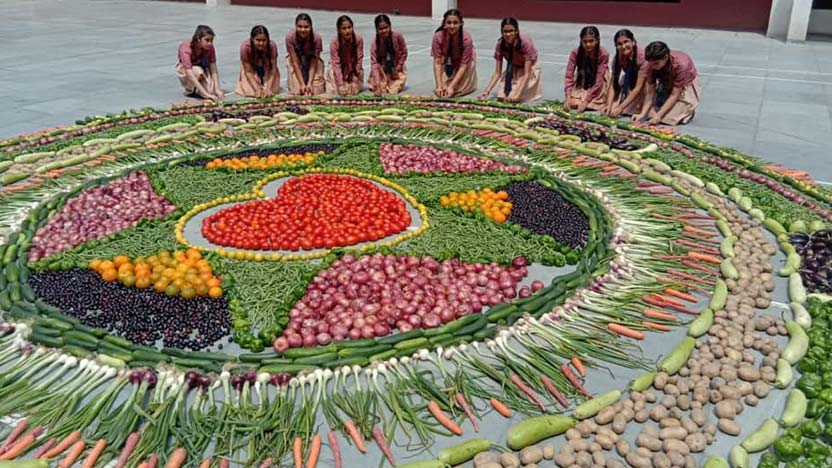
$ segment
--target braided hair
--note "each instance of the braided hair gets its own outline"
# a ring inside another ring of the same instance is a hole
[[[343,23],[347,22],[353,27],[353,22],[350,17],[346,15],[341,15],[336,22],[336,27],[339,43],[338,53],[340,61],[341,71],[345,79],[347,79],[349,70],[356,72],[358,68],[357,59],[357,42],[354,30],[347,45],[352,49],[352,63],[348,64],[345,62],[343,54],[345,40],[343,38],[340,33],[340,29]]]
[[[312,25],[313,25],[311,17],[305,13],[299,13],[295,20],[295,26],[301,21],[305,21],[309,23],[310,27],[310,31],[309,36],[305,39],[300,38],[296,33],[295,35],[295,52],[299,57],[304,56],[311,59],[315,54],[315,34]]]
[[[618,78],[622,70],[620,55],[617,50],[613,67],[613,79],[612,81],[615,97],[619,96],[622,90]],[[638,47],[635,45],[630,56],[622,68],[628,76],[635,76],[638,69],[637,56],[638,58]],[[614,42],[617,43],[618,39],[623,36],[629,39],[635,43],[635,38],[632,32],[628,29],[621,29],[614,35]],[[628,92],[636,85],[635,81],[628,82],[628,88],[623,91]]]
[[[454,68],[458,68],[460,64],[464,47],[463,34],[463,16],[461,11],[455,8],[447,10],[444,14],[442,22],[435,32],[439,32],[445,29],[445,24],[448,17],[455,16],[459,18],[460,22],[460,27],[457,36],[457,44],[455,47],[452,42],[449,45],[450,54]]]
[[[672,58],[669,48],[666,43],[659,41],[649,43],[645,50],[645,59],[649,61],[656,61],[666,58],[667,61],[664,67],[660,70],[655,71],[654,76],[660,81],[668,95],[672,90],[675,77],[672,65]]]
[[[273,54],[269,32],[265,26],[261,25],[256,25],[251,30],[249,43],[251,52],[250,57],[250,64],[255,68],[257,64],[257,56],[260,52],[255,48],[254,39],[259,35],[266,35],[266,45],[265,56],[263,59],[264,69],[269,70],[273,68],[274,64],[271,63]]]
[[[516,50],[520,50],[522,47],[522,40],[520,36],[519,24],[516,18],[508,17],[501,20],[501,31],[502,33],[502,28],[508,25],[512,26],[516,29],[517,39],[513,45],[508,44],[501,34],[500,43],[500,50],[503,56],[507,61],[510,68],[513,62],[513,55]]]
[[[386,59],[385,54],[389,53],[391,57],[395,57],[395,47],[393,39],[392,28],[390,33],[384,42],[384,48],[386,53],[383,53],[382,48],[382,38],[378,35],[378,30],[381,24],[386,24],[391,27],[390,18],[384,14],[380,14],[374,18],[374,22],[376,30],[376,35],[375,39],[376,43],[376,61],[381,64],[385,63]]]
[[[578,48],[577,59],[577,82],[580,87],[584,89],[589,89],[595,85],[597,72],[597,58],[600,54],[600,33],[597,27],[593,26],[585,26],[580,33],[581,41],[587,36],[594,36],[597,40],[594,52],[594,58],[589,56],[584,50],[582,41]]]
[[[216,36],[213,30],[210,26],[204,25],[198,25],[192,37],[190,47],[191,53],[191,57],[196,57],[198,53],[199,49],[199,40],[207,36]]]

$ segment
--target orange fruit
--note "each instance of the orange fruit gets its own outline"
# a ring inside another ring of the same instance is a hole
[[[97,271],[98,271],[99,268],[102,262],[100,259],[94,259],[90,261],[88,265],[90,269]]]
[[[151,283],[150,278],[144,277],[137,277],[136,281],[135,282],[135,287],[141,289],[145,289],[149,287]]]
[[[217,278],[216,277],[212,277],[205,281],[205,284],[211,288],[218,287],[221,285],[221,281]]]
[[[220,287],[216,286],[210,288],[208,293],[209,297],[214,298],[218,298],[222,296],[222,290]]]
[[[118,279],[118,275],[117,271],[113,268],[107,268],[109,269],[104,269],[101,273],[101,278],[105,281],[110,282],[114,281]]]
[[[109,270],[110,269],[114,269],[115,267],[112,261],[108,260],[103,260],[99,265],[99,271]]]
[[[121,274],[126,273],[130,273],[132,272],[134,268],[133,264],[129,263],[122,263],[118,268],[118,273]]]
[[[113,263],[115,266],[117,268],[124,264],[129,262],[129,258],[123,255],[119,255],[113,258]]]

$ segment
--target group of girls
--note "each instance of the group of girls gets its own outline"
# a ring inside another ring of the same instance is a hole
[[[691,121],[698,105],[701,88],[693,61],[683,52],[669,49],[664,42],[653,42],[643,49],[639,48],[632,32],[624,28],[614,35],[616,53],[610,68],[610,54],[601,45],[600,32],[595,26],[588,26],[581,29],[579,46],[571,51],[565,74],[565,109],[580,111],[594,110],[613,117],[630,116],[636,121],[648,120],[650,124],[674,125]],[[287,87],[290,94],[305,96],[324,94],[347,96],[360,93],[364,86],[364,42],[348,15],[339,17],[336,23],[337,32],[330,42],[328,68],[321,58],[323,43],[307,13],[297,15],[294,28],[286,34]],[[495,69],[480,98],[489,99],[496,85],[498,101],[525,102],[542,98],[542,76],[538,51],[530,37],[521,33],[517,19],[506,18],[501,21],[501,34],[494,49]],[[463,14],[455,8],[444,13],[442,24],[434,33],[431,50],[436,97],[451,98],[470,94],[477,89],[477,58],[472,37],[464,28]],[[280,93],[280,71],[277,64],[277,45],[270,37],[267,27],[258,24],[251,31],[250,38],[242,43],[240,49],[241,68],[234,93],[246,97],[262,98]],[[370,46],[369,88],[375,95],[398,94],[405,87],[407,47],[401,32],[393,30],[389,16],[381,14],[374,19],[376,35]],[[199,25],[191,40],[180,44],[177,75],[189,96],[221,101],[224,97],[220,88],[213,42],[215,35],[209,26]]]

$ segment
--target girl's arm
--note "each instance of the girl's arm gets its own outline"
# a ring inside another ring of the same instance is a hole
[[[615,116],[619,115],[626,108],[636,101],[644,88],[646,80],[645,76],[642,74],[638,74],[637,79],[635,86],[629,93],[626,99],[613,110],[617,111]]]
[[[646,82],[646,91],[644,94],[644,98],[640,112],[632,117],[632,120],[637,122],[642,120],[647,114],[654,101],[656,92],[655,84],[651,82]]]
[[[493,88],[498,81],[502,73],[503,67],[502,60],[495,60],[496,64],[495,70],[488,85],[486,86],[485,90],[481,93],[480,98],[485,100],[491,93]]]
[[[444,87],[441,86],[441,74],[445,72],[443,71],[444,61],[444,56],[438,56],[434,58],[433,64],[435,83],[435,94],[441,97],[441,93],[444,91]]]
[[[220,80],[217,67],[215,61],[209,65],[210,71],[210,75],[209,79],[213,80],[213,87],[216,91],[215,96],[217,101],[221,101],[224,99],[224,95],[221,89],[220,84]]]
[[[661,108],[659,109],[654,117],[650,119],[649,124],[656,125],[660,123],[664,117],[673,107],[678,101],[681,95],[682,88],[678,87],[674,87],[669,96]]]
[[[289,54],[289,59],[292,64],[295,77],[298,83],[301,83],[302,87],[305,87],[306,85],[303,79],[303,75],[299,58],[293,49],[289,49],[288,56]]]
[[[447,87],[451,89],[455,89],[462,76],[464,76],[468,69],[471,64],[461,63],[459,67],[455,71]]]
[[[613,85],[613,80],[616,78],[614,77],[609,81],[608,86],[607,93],[607,98],[604,109],[603,108],[602,113],[610,115],[614,113],[613,111],[615,107],[613,103],[615,98],[615,91]]]
[[[568,62],[565,70],[564,87],[565,97],[563,106],[566,111],[570,110],[569,103],[572,90],[575,85],[575,72],[577,56],[577,50],[573,50],[570,54]]]
[[[526,60],[524,63],[524,72],[522,77],[518,81],[517,85],[514,87],[512,89],[511,95],[506,97],[506,100],[510,102],[515,102],[519,100],[518,96],[525,88],[531,76],[533,64],[531,60]]]
[[[316,56],[310,61],[309,72],[309,82],[305,83],[305,86],[311,88],[313,80],[319,66],[320,57]]]
[[[195,89],[197,94],[205,98],[214,100],[215,96],[207,90],[195,76],[192,69],[188,68],[185,70],[185,74],[188,79]]]

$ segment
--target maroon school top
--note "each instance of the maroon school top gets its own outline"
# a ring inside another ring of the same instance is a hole
[[[406,42],[402,34],[397,30],[391,30],[391,36],[393,45],[395,52],[393,59],[393,69],[398,73],[403,73],[408,54]],[[372,40],[370,51],[371,65],[371,73],[375,81],[379,81],[379,73],[384,69],[384,63],[377,60],[377,40]],[[386,45],[382,40],[381,49],[382,56],[386,55]]]
[[[519,49],[515,49],[512,55],[512,65],[516,67],[523,67],[527,60],[534,62],[538,60],[538,51],[535,47],[532,40],[526,35],[521,33],[518,38],[521,42],[521,46]],[[495,60],[500,61],[505,59],[501,48],[502,38],[497,40],[494,56]]]
[[[347,77],[352,76],[356,78],[363,74],[363,68],[364,44],[363,39],[358,33],[354,32],[356,44],[356,49],[357,59],[355,60],[356,68],[352,70],[352,64],[353,60],[352,53],[352,49],[349,45],[345,44],[344,56],[348,68]],[[343,85],[345,77],[342,69],[341,58],[339,52],[340,46],[339,35],[337,35],[330,41],[330,59],[334,75],[335,81],[338,86]]]
[[[216,54],[213,44],[206,49],[197,49],[194,56],[192,56],[191,44],[191,40],[185,40],[180,45],[178,51],[178,59],[185,69],[191,69],[195,64],[198,65],[203,56],[207,54],[208,62],[210,64],[216,63]]]
[[[600,47],[600,52],[596,58],[597,62],[596,80],[594,86],[588,90],[586,99],[589,103],[600,93],[604,84],[604,76],[608,70],[609,54],[604,47]],[[565,82],[565,95],[567,99],[570,97],[572,89],[576,86],[576,74],[578,47],[571,51],[566,69]]]
[[[435,58],[440,57],[446,57],[448,49],[448,41],[452,39],[449,33],[444,29],[435,33],[433,37],[431,51],[431,56]],[[470,64],[474,58],[474,45],[472,37],[469,32],[462,30],[462,44],[463,48],[460,63],[463,64]],[[458,44],[454,42],[454,48]],[[453,40],[457,41],[458,39],[454,37]]]
[[[256,50],[252,50],[250,39],[242,42],[240,49],[240,61],[247,63],[251,63],[252,57],[252,53],[258,54],[264,63],[266,62],[265,56],[265,52],[261,52]],[[271,55],[270,59],[272,64],[275,66],[277,65],[277,44],[274,40],[270,40],[271,51]]]
[[[670,53],[671,59],[671,65],[674,77],[673,84],[673,88],[683,88],[689,85],[697,78],[698,74],[697,70],[690,56],[684,52],[672,50]],[[650,67],[647,78],[650,83],[655,82],[655,71]]]

